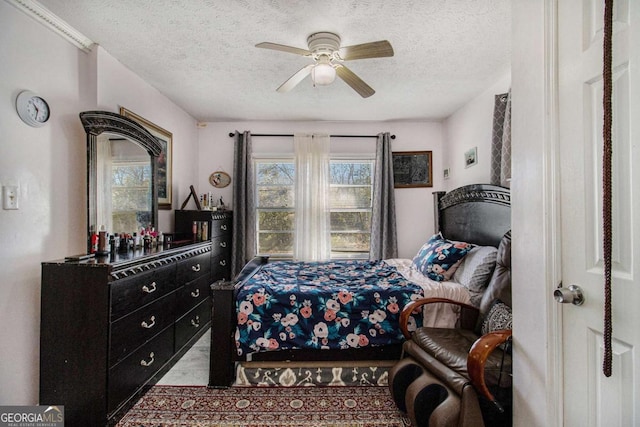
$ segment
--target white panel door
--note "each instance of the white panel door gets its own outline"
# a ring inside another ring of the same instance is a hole
[[[604,294],[602,235],[602,104],[603,0],[558,0],[558,44],[559,138],[561,163],[562,273],[563,286],[578,285],[584,291],[585,303],[581,306],[562,304],[564,414],[564,426],[640,426],[640,168],[634,173],[640,159],[640,0],[615,0],[614,10],[613,169],[613,278],[612,295],[613,317],[613,375],[608,378],[603,375],[603,316]]]

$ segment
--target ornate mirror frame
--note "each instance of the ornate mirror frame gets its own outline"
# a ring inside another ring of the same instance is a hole
[[[116,113],[101,111],[86,111],[79,114],[82,123],[87,135],[87,249],[91,252],[91,232],[97,232],[99,226],[97,222],[97,196],[98,192],[96,176],[97,172],[97,152],[98,136],[104,132],[126,138],[142,147],[149,153],[152,170],[152,177],[151,190],[152,194],[151,211],[151,223],[157,227],[158,210],[157,189],[157,158],[161,152],[162,148],[158,140],[139,124],[128,118]]]

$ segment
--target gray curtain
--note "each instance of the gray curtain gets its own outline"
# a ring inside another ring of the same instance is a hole
[[[381,259],[398,258],[394,189],[394,180],[390,133],[379,133],[377,137],[376,148],[375,175],[373,189],[371,232],[370,259]]]
[[[236,131],[234,137],[234,155],[233,190],[233,219],[232,256],[232,276],[234,277],[238,274],[249,259],[254,256],[255,242],[255,232],[254,209],[255,203],[253,195],[253,184],[254,176],[251,158],[252,148],[250,131],[240,133]]]
[[[510,187],[511,169],[511,91],[505,94],[500,94],[495,96],[494,107],[493,128],[491,158],[491,184]]]

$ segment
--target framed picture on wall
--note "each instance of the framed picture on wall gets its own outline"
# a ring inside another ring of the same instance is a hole
[[[123,107],[120,107],[120,114],[140,124],[159,141],[162,147],[162,151],[157,161],[158,173],[157,194],[158,192],[158,208],[165,210],[172,210],[172,133],[164,129],[142,117]]]
[[[467,168],[473,166],[478,163],[477,162],[477,147],[473,147],[473,148],[465,152],[464,156],[465,162],[465,168]]]
[[[432,151],[408,151],[406,152],[392,152],[394,176],[394,188],[400,188],[433,187],[432,172]]]

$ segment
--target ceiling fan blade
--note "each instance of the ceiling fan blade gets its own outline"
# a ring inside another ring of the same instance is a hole
[[[385,40],[380,41],[361,44],[343,47],[339,50],[339,57],[345,61],[350,60],[385,57],[390,57],[394,55],[393,49],[390,43]]]
[[[353,72],[343,65],[336,66],[336,71],[337,75],[364,98],[368,98],[375,93],[375,90],[368,85]]]
[[[315,64],[309,64],[301,69],[297,72],[280,86],[277,89],[278,92],[287,92],[294,88],[298,84],[311,73],[311,71]]]
[[[286,52],[304,56],[310,56],[311,52],[308,50],[279,44],[266,42],[263,42],[255,45],[256,47]]]

